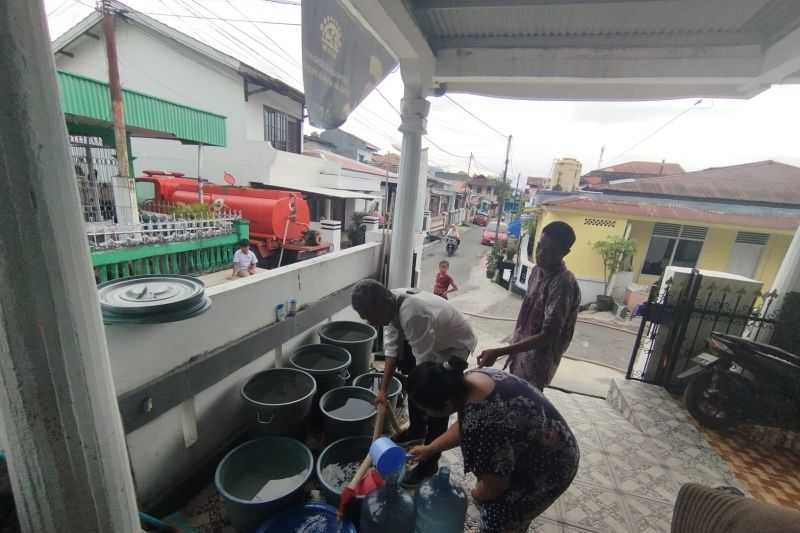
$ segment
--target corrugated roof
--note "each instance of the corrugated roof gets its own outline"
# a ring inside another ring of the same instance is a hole
[[[114,0],[112,3],[115,10],[128,20],[136,23],[217,63],[233,70],[243,77],[303,104],[306,100],[303,92],[277,77],[268,74],[232,56],[202,42],[172,27],[127,6],[121,2]],[[77,39],[96,26],[102,21],[102,14],[97,11],[93,11],[74,26],[54,40],[51,44],[51,52],[56,53],[65,50]]]
[[[218,115],[130,90],[123,90],[126,126],[135,136],[137,128],[149,136],[173,138],[184,142],[217,146],[226,146],[226,117]],[[63,111],[71,120],[109,126],[113,123],[110,93],[107,83],[71,73],[60,71],[57,74]]]
[[[597,190],[678,197],[775,204],[800,205],[800,168],[775,161],[768,160],[746,164],[723,167],[718,167],[668,176],[650,178],[629,183],[601,185],[592,188]]]
[[[475,42],[481,40],[491,43],[512,45],[513,38],[533,44],[555,38],[640,36],[673,36],[682,34],[693,39],[706,35],[710,37],[733,34],[754,44],[760,42],[764,24],[771,22],[770,28],[777,24],[790,22],[768,20],[761,13],[774,11],[770,4],[782,4],[768,0],[719,0],[681,1],[678,9],[675,1],[568,2],[550,1],[531,2],[484,0],[411,0],[418,24],[434,49],[476,46]],[[766,21],[759,27],[758,21]],[[577,10],[575,4],[581,4]]]
[[[761,214],[748,214],[725,212],[721,210],[713,210],[707,207],[691,207],[684,205],[674,205],[651,203],[637,203],[597,196],[592,198],[586,197],[562,198],[545,202],[541,205],[557,208],[564,208],[612,214],[620,216],[629,216],[652,219],[669,219],[678,222],[696,222],[708,224],[720,224],[737,226],[781,230],[795,230],[800,224],[800,213],[781,215],[765,213]]]
[[[674,163],[669,163],[642,161],[631,161],[610,166],[588,172],[591,174],[599,172],[628,173],[629,174],[643,174],[657,176],[677,174],[686,172],[681,165]]]

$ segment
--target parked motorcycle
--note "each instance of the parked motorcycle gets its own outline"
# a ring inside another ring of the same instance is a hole
[[[713,332],[708,341],[708,353],[703,353],[691,359],[696,365],[680,374],[677,379],[688,380],[684,395],[685,404],[690,414],[702,425],[711,429],[721,429],[730,428],[745,422],[760,425],[796,430],[800,429],[800,357],[773,346],[755,342],[739,337]]]
[[[446,251],[448,256],[453,256],[458,247],[459,243],[457,238],[452,236],[447,236],[445,241]]]

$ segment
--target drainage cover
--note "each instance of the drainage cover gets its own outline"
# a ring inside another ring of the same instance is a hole
[[[123,322],[150,323],[180,320],[194,316],[208,309],[210,301],[204,294],[205,286],[201,280],[188,276],[172,275],[144,275],[106,282],[98,286],[98,294],[105,321],[114,323]]]

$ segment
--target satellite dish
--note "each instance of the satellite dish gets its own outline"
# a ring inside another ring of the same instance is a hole
[[[228,172],[226,171],[223,178],[226,184],[230,185],[232,186],[236,184],[236,180],[234,176]]]

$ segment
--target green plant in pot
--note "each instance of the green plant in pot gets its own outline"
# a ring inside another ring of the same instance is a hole
[[[595,242],[592,247],[600,257],[603,265],[604,281],[604,288],[603,295],[598,296],[597,302],[599,310],[610,310],[613,305],[613,298],[607,295],[609,283],[615,273],[630,269],[633,257],[636,251],[636,246],[634,242],[623,237],[619,236],[609,236],[604,240]]]
[[[354,212],[351,217],[351,223],[347,230],[349,240],[352,246],[360,245],[365,243],[366,228],[363,221],[364,217],[369,214],[365,212]]]

